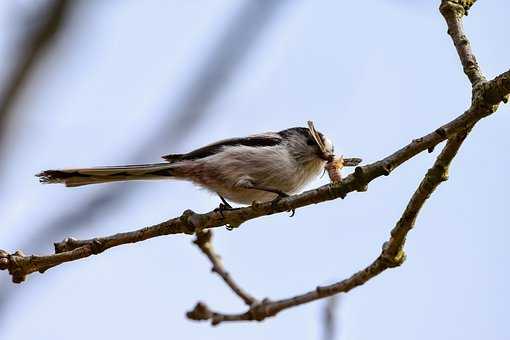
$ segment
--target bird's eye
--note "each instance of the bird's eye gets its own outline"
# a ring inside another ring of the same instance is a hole
[[[306,143],[308,144],[306,145],[311,145],[309,146],[315,145],[315,141],[311,139],[307,139]]]

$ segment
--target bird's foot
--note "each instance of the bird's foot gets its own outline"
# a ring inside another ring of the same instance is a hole
[[[234,209],[230,204],[226,203],[220,203],[218,208],[217,209],[221,211],[229,210],[233,210]]]
[[[225,219],[225,217],[223,213],[225,211],[233,210],[236,208],[233,208],[221,195],[218,195],[223,203],[220,203],[218,208],[215,209],[215,211],[219,212],[223,219]],[[238,225],[226,224],[226,229],[230,231],[231,231],[239,226]]]
[[[278,196],[271,201],[272,208],[274,209],[276,208],[276,204],[283,198],[285,198],[289,197],[289,195],[281,191],[276,192],[276,193]],[[295,214],[295,210],[296,209],[292,208],[289,210],[291,213],[290,217],[293,217]]]
[[[219,212],[223,219],[225,217],[223,213],[225,211],[232,210],[234,209],[221,195],[217,195],[221,198],[222,203],[219,204],[218,208],[215,209],[215,211]]]

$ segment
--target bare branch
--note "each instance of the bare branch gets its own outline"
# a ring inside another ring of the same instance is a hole
[[[258,301],[248,293],[243,290],[232,278],[230,274],[226,271],[221,262],[220,256],[215,253],[211,242],[213,235],[212,231],[208,230],[204,230],[204,231],[197,233],[196,238],[194,242],[207,257],[211,261],[212,265],[212,271],[218,274],[232,290],[232,291],[242,299],[246,305],[250,306]]]
[[[10,255],[2,257],[9,263],[3,268],[19,274],[17,282],[26,275],[36,271],[43,271],[58,264],[87,257],[93,254],[98,254],[107,249],[117,246],[141,241],[155,237],[172,234],[191,234],[206,229],[227,225],[236,227],[249,220],[263,216],[287,211],[322,202],[340,198],[345,198],[348,193],[355,191],[366,191],[369,183],[373,180],[384,175],[389,175],[392,170],[424,150],[430,149],[446,139],[469,130],[477,121],[489,115],[497,109],[497,104],[510,93],[510,70],[491,81],[483,83],[475,89],[471,107],[462,115],[432,132],[420,138],[414,140],[406,146],[381,160],[371,164],[355,168],[355,172],[338,183],[332,183],[295,195],[281,199],[277,202],[268,202],[260,203],[247,207],[220,212],[216,210],[203,214],[199,214],[189,210],[185,211],[180,217],[173,218],[156,225],[129,232],[119,233],[114,235],[86,240],[77,240],[70,238],[55,244],[55,253],[60,253],[72,251],[78,248],[87,247],[83,251],[70,253],[65,256],[56,256],[57,261],[45,262],[50,260],[43,256],[45,261],[40,260],[37,256],[28,257]],[[27,260],[32,265],[24,265]]]
[[[28,274],[37,271],[41,272],[62,263],[98,254],[114,246],[141,241],[158,236],[181,233],[197,234],[196,243],[213,264],[213,270],[221,276],[226,283],[249,307],[245,312],[237,314],[226,314],[212,311],[203,303],[198,303],[193,310],[187,313],[188,318],[195,320],[210,320],[213,325],[228,321],[261,321],[289,308],[348,291],[363,284],[387,269],[401,265],[405,261],[404,245],[408,234],[413,227],[421,209],[440,183],[447,180],[449,166],[469,132],[478,121],[496,111],[500,102],[507,100],[510,93],[510,70],[487,82],[481,73],[462,30],[460,19],[475,1],[446,1],[442,0],[441,10],[450,28],[458,31],[451,34],[467,75],[473,84],[472,102],[470,108],[463,114],[432,132],[420,138],[414,140],[406,146],[381,160],[371,164],[355,168],[355,172],[340,182],[333,183],[296,195],[280,199],[276,202],[257,203],[249,207],[222,211],[214,210],[204,214],[199,214],[187,209],[181,216],[156,225],[129,232],[87,240],[76,240],[70,238],[55,244],[55,255],[41,256],[27,256],[19,251],[12,254],[0,250],[0,270],[8,270],[15,282],[22,282]],[[402,215],[391,232],[389,240],[384,243],[380,255],[369,265],[348,278],[326,286],[318,286],[309,292],[289,298],[274,301],[267,299],[259,301],[249,295],[239,287],[225,270],[211,246],[211,233],[207,229],[226,225],[237,227],[246,221],[262,216],[292,210],[309,205],[339,198],[345,198],[348,193],[355,191],[366,191],[369,183],[376,178],[390,174],[392,170],[424,150],[430,150],[446,139],[446,145],[424,177],[408,203]]]
[[[482,73],[475,57],[473,53],[468,39],[464,32],[462,21],[463,16],[467,14],[467,10],[473,5],[476,0],[441,0],[440,11],[446,21],[448,28],[448,33],[452,39],[463,66],[464,72],[468,77],[473,86],[486,80]]]
[[[483,84],[486,88],[483,92],[485,97],[479,99],[482,101],[486,101],[495,105],[494,103],[502,102],[507,103],[510,95],[510,70],[498,76],[493,80],[489,82]]]
[[[290,1],[248,1],[240,6],[238,10],[225,24],[224,31],[215,43],[194,76],[190,79],[190,84],[184,91],[177,104],[170,109],[164,120],[160,122],[158,130],[151,134],[150,138],[146,141],[129,156],[126,163],[136,163],[146,160],[147,155],[152,154],[160,155],[168,152],[169,147],[174,148],[178,147],[193,128],[201,122],[206,117],[209,107],[228,85],[231,78],[238,70],[243,61],[257,44],[267,28]],[[140,187],[133,185],[120,185],[115,187],[99,188],[97,192],[78,209],[66,212],[49,221],[44,221],[42,226],[34,228],[35,232],[25,238],[24,244],[20,245],[20,249],[45,249],[46,245],[50,242],[64,237],[86,227],[90,229],[92,217],[101,215],[134,193]],[[0,293],[0,301],[11,299],[16,291],[4,289]],[[5,301],[0,307],[5,306]]]
[[[64,253],[45,256],[25,255],[22,251],[17,251],[13,254],[10,254],[0,249],[0,270],[8,270],[12,277],[13,283],[19,283],[23,282],[28,274],[38,271],[42,273],[49,268],[67,262],[90,256],[90,255],[94,254],[94,248],[90,244]]]
[[[328,286],[318,286],[312,291],[286,299],[274,301],[267,299],[253,305],[246,312],[238,314],[225,314],[212,311],[203,303],[198,303],[193,310],[187,313],[188,318],[195,320],[210,320],[213,325],[228,321],[261,321],[269,317],[274,316],[283,310],[340,293],[344,293],[363,284],[387,269],[401,265],[405,259],[403,248],[407,234],[413,227],[419,212],[423,205],[440,183],[448,179],[448,167],[466,137],[467,133],[461,133],[448,141],[443,150],[437,158],[432,168],[428,171],[410,200],[402,216],[391,232],[391,237],[383,246],[382,252],[372,264],[348,278]]]
[[[426,174],[410,200],[400,219],[392,230],[390,239],[384,244],[381,254],[374,262],[349,278],[328,286],[318,287],[312,291],[286,299],[273,302],[267,299],[250,307],[246,312],[239,314],[224,314],[212,311],[203,303],[197,304],[193,310],[187,314],[189,318],[196,320],[210,320],[213,325],[228,321],[261,321],[268,317],[274,316],[282,310],[344,292],[348,292],[352,289],[363,284],[383,271],[392,267],[400,266],[405,261],[405,254],[403,249],[407,235],[414,225],[417,217],[422,207],[440,183],[448,179],[448,169],[451,162],[476,121],[474,121],[463,129],[456,131],[454,136],[437,129],[436,133],[448,135],[448,142],[437,158],[433,166]],[[470,49],[467,39],[463,34],[460,19],[467,10],[458,2],[442,0],[441,10],[450,28],[449,32],[454,42],[464,67],[464,71],[468,76],[474,87],[472,105],[466,113],[478,106],[489,114],[495,111],[499,102],[508,98],[509,83],[508,72],[498,77],[488,85],[480,71],[475,58]],[[499,90],[488,91],[487,89],[495,85]],[[491,98],[482,92],[491,92],[495,97]],[[468,3],[469,8],[475,1],[463,1]],[[403,153],[404,148],[393,154]],[[424,140],[415,140],[418,144]],[[478,83],[482,85],[475,88]],[[412,148],[412,142],[408,147]]]
[[[206,116],[207,109],[229,84],[229,80],[249,53],[255,46],[267,27],[278,13],[288,2],[283,0],[263,2],[248,2],[240,6],[239,10],[226,25],[224,33],[212,47],[211,51],[190,82],[190,86],[186,88],[177,105],[169,110],[165,120],[159,123],[160,128],[156,131],[127,159],[126,163],[136,163],[146,160],[147,155],[152,154],[160,155],[168,152],[169,147],[174,148],[178,146],[195,126],[199,124]],[[132,194],[139,187],[132,185],[121,185],[116,187],[100,188],[80,209],[67,212],[44,224],[31,236],[23,247],[34,249],[53,240],[61,238],[62,236],[90,225],[91,217],[99,215]]]

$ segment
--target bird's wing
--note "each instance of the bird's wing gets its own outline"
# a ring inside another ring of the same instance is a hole
[[[169,162],[173,162],[183,160],[194,160],[204,158],[212,155],[218,152],[222,147],[229,146],[239,145],[255,147],[273,146],[281,143],[283,139],[281,136],[276,133],[264,133],[241,138],[234,138],[222,140],[197,149],[185,154],[171,154],[161,157]]]

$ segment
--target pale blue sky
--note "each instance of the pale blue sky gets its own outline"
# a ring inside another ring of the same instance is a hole
[[[310,119],[335,142],[335,149],[347,156],[362,157],[366,163],[375,161],[462,113],[469,105],[470,88],[437,8],[439,1],[301,1],[284,2],[227,81],[198,124],[175,146],[156,145],[139,161],[158,161],[161,154],[186,151],[217,139],[302,125]],[[61,37],[39,67],[15,110],[8,134],[9,145],[0,178],[0,249],[15,250],[49,221],[77,208],[102,187],[95,186],[73,189],[39,184],[33,175],[43,169],[61,167],[123,164],[157,131],[161,121],[175,109],[243,1],[94,1],[81,2]],[[389,271],[342,297],[339,315],[340,339],[509,339],[507,307],[510,302],[507,242],[509,238],[506,169],[510,162],[507,128],[510,122],[508,105],[493,116],[480,122],[451,166],[450,180],[442,185],[425,207],[406,243],[407,260],[403,266]],[[103,254],[30,276],[24,284],[13,286],[1,272],[0,283],[5,297],[0,324],[0,339],[89,339],[92,335],[99,338],[252,339],[320,339],[322,301],[292,309],[262,323],[224,324],[215,328],[186,320],[183,314],[201,299],[213,308],[228,312],[244,311],[244,306],[209,269],[211,265],[191,243],[192,237],[178,235],[113,249]],[[388,176],[374,181],[366,193],[353,193],[346,199],[300,209],[292,219],[283,214],[252,220],[233,232],[217,229],[215,245],[229,270],[245,288],[258,297],[283,298],[350,275],[373,260],[437,152],[421,154]],[[90,237],[135,229],[178,215],[187,208],[202,212],[216,208],[219,199],[187,183],[170,181],[120,184],[137,188],[112,209],[90,219],[86,228],[59,236]],[[507,15],[510,5],[506,0],[479,1],[464,22],[481,67],[489,78],[510,68]],[[22,18],[11,15],[17,4],[30,1],[7,1],[0,7],[0,57],[9,61],[0,65],[0,77],[6,73],[18,26],[23,28]],[[49,253],[53,245],[49,242],[35,250]],[[326,183],[324,178],[316,180],[310,187]]]

